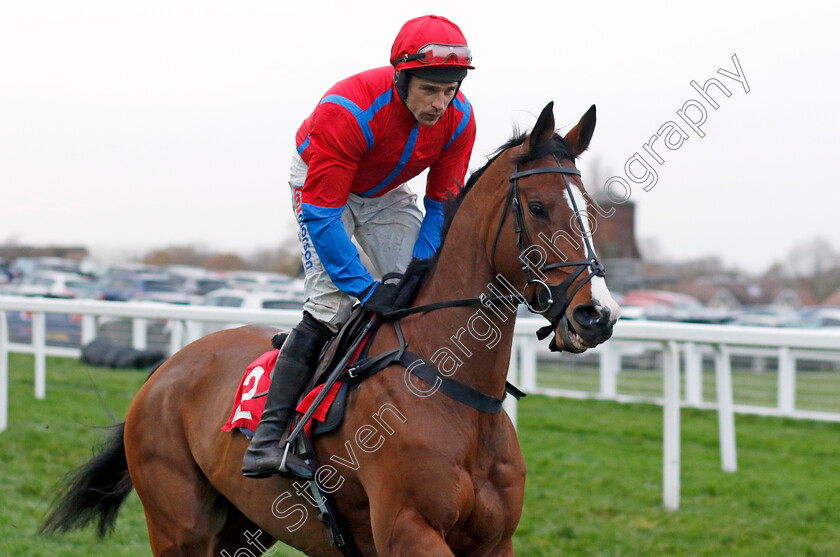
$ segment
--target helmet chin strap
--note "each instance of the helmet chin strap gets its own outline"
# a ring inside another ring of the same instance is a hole
[[[404,105],[406,104],[410,76],[406,73],[400,70],[396,70],[393,79],[393,83],[398,96]]]
[[[451,105],[452,101],[453,102],[459,91],[463,80],[459,81],[458,80],[455,92],[452,99],[449,104]],[[448,107],[450,105],[447,105],[447,109]]]
[[[407,101],[408,89],[412,76],[410,71],[396,70],[393,79],[393,84],[398,97],[406,108],[408,109],[406,102]],[[452,99],[447,105],[447,110],[452,103],[460,90],[460,88],[463,80],[457,82],[456,89]]]

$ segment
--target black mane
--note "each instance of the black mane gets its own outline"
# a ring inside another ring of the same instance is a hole
[[[523,144],[528,137],[527,133],[515,133],[513,137],[495,151],[483,166],[471,174],[466,184],[460,189],[458,193],[444,204],[444,222],[442,228],[440,246],[442,247],[444,243],[452,221],[463,201],[486,170],[502,153],[511,148]],[[537,145],[533,150],[529,150],[515,159],[515,164],[523,164],[544,158],[550,155],[556,156],[558,160],[574,158],[563,137],[555,133],[550,139]],[[436,262],[440,251],[440,247],[433,257],[424,260],[414,259],[409,265],[405,275],[415,275],[422,276],[424,280],[426,275]]]

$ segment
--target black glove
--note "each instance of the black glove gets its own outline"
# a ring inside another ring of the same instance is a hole
[[[414,301],[430,268],[430,264],[424,261],[421,262],[415,259],[411,263],[408,268],[402,276],[399,285],[399,294],[394,304],[396,309],[401,309],[410,307]]]
[[[362,303],[364,309],[371,312],[380,314],[389,312],[396,309],[395,302],[398,292],[397,284],[376,282],[366,290],[363,296],[372,291]]]

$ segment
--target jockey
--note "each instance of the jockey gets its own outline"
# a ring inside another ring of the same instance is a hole
[[[365,71],[338,82],[328,91],[297,132],[290,174],[290,183],[305,272],[305,301],[302,321],[291,331],[279,354],[267,396],[264,413],[244,457],[242,471],[246,477],[262,478],[278,473],[311,479],[312,475],[306,463],[290,451],[284,464],[282,446],[288,433],[287,423],[324,347],[349,317],[357,299],[367,311],[383,313],[393,308],[397,285],[378,282],[363,264],[351,237],[355,238],[372,263],[374,273],[403,272],[412,258],[429,259],[440,245],[444,202],[463,184],[475,138],[475,119],[471,105],[459,90],[467,71],[473,68],[467,42],[459,27],[444,17],[429,15],[407,21],[392,44],[390,66]],[[428,168],[423,216],[406,182]]]

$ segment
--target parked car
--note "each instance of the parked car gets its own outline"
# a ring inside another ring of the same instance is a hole
[[[81,343],[81,326],[82,316],[62,313],[45,313],[46,334],[45,339],[48,346],[79,347]],[[8,327],[9,341],[13,343],[30,344],[32,339],[32,313],[20,311],[10,311],[6,313]]]
[[[290,309],[297,310],[303,308],[303,299],[285,296],[276,292],[266,291],[253,291],[238,289],[218,289],[207,294],[202,305],[220,307],[232,307],[250,309]]]
[[[83,275],[54,271],[37,271],[25,277],[18,283],[12,287],[16,294],[27,296],[37,296],[57,298],[71,298],[102,299],[102,294],[94,281]]]
[[[619,301],[622,311],[622,315],[626,320],[631,318],[692,323],[721,324],[730,322],[732,318],[730,312],[721,309],[707,308],[698,300],[692,296],[675,292],[656,290],[633,290],[626,293]]]
[[[800,313],[802,317],[798,322],[793,323],[787,326],[801,328],[826,328],[831,327],[835,328],[840,327],[840,307],[818,307],[820,308],[810,309]]]
[[[794,309],[779,306],[769,305],[753,305],[751,306],[746,306],[734,314],[732,324],[736,325],[770,327],[776,327],[789,326],[799,321],[799,315]]]
[[[0,257],[0,284],[5,284],[13,281],[15,277],[14,273],[12,269],[12,263]]]
[[[208,277],[206,278],[201,278],[187,279],[182,286],[185,291],[196,296],[203,296],[213,291],[228,287],[229,286],[228,281],[223,278],[216,278]]]
[[[252,290],[288,290],[292,285],[293,281],[292,277],[278,273],[251,271],[241,271],[230,271],[223,274],[228,281],[230,288]]]
[[[19,257],[12,262],[12,270],[16,276],[25,277],[40,271],[51,271],[71,273],[79,273],[79,263],[75,260],[57,257]]]
[[[302,298],[287,297],[283,294],[269,291],[251,291],[239,289],[220,289],[207,294],[202,304],[206,306],[251,309],[265,309],[302,310],[303,304]],[[231,323],[227,324],[213,323],[204,323],[202,327],[202,333],[206,334],[227,328],[238,326],[243,323]]]
[[[181,304],[188,304],[191,300],[190,296],[179,288],[178,284],[167,275],[163,274],[133,274],[125,276],[118,276],[105,282],[102,288],[104,299],[115,301],[126,301],[131,300],[152,301]]]
[[[199,298],[214,290],[230,287],[227,277],[219,273],[196,267],[182,266],[171,266],[166,269],[167,273],[176,284],[178,284],[180,290],[196,298],[195,303],[200,302]]]

